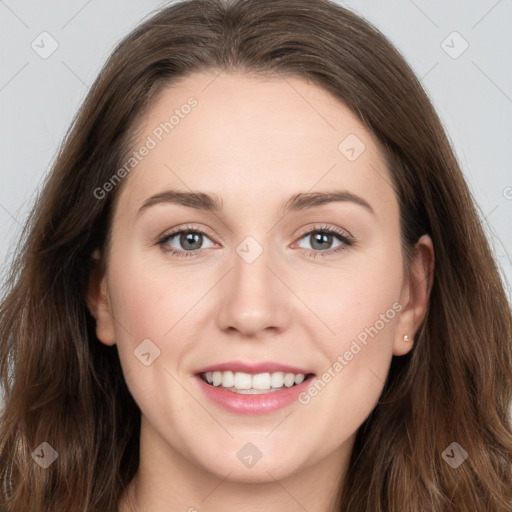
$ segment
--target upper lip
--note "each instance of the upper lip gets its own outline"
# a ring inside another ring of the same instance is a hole
[[[298,374],[303,374],[305,375],[313,373],[305,369],[281,363],[270,361],[251,362],[237,361],[230,361],[222,363],[210,365],[197,371],[197,374],[218,371],[225,371],[242,372],[250,374],[273,373],[278,372]]]

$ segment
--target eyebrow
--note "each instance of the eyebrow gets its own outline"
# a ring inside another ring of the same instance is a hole
[[[375,213],[371,205],[364,198],[345,190],[335,190],[326,192],[298,193],[290,197],[283,207],[283,214],[296,211],[317,207],[335,202],[351,202],[363,207],[375,215]],[[219,212],[223,209],[223,202],[218,196],[199,192],[184,192],[176,190],[169,190],[156,194],[147,199],[140,208],[138,214],[156,204],[167,203],[180,205],[204,211]]]

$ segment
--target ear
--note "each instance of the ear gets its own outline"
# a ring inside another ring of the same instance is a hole
[[[434,267],[435,258],[433,244],[429,235],[423,235],[415,245],[409,273],[404,282],[400,298],[400,302],[403,306],[398,318],[395,330],[395,338],[393,348],[393,355],[404,355],[412,349],[414,337],[426,315],[433,281]],[[404,336],[408,336],[408,341],[404,341]]]
[[[88,288],[86,299],[87,307],[96,321],[96,333],[99,340],[106,345],[114,345],[116,341],[114,322],[108,292],[108,288],[105,275],[102,275],[100,271],[100,254],[99,250],[95,250],[92,255],[92,269],[89,276]]]

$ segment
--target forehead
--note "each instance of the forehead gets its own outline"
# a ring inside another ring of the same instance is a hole
[[[394,201],[394,193],[384,159],[377,141],[346,105],[318,86],[298,77],[265,77],[240,73],[196,73],[161,91],[144,114],[137,129],[137,137],[132,149],[139,153],[138,160],[131,170],[119,201],[131,209],[137,208],[148,196],[167,189],[196,190],[212,193],[222,198],[225,205],[267,207],[280,203],[293,193],[342,188],[363,196],[378,207]]]

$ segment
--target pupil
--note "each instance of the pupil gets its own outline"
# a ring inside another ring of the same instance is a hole
[[[332,242],[332,235],[327,233],[315,233],[317,234],[311,236],[313,236],[313,240],[312,247],[315,249],[324,249],[327,247],[320,245],[320,247],[315,247],[315,244],[325,244],[330,245]]]
[[[189,233],[181,235],[180,240],[181,245],[186,249],[194,250],[201,248],[202,236],[200,233],[193,233],[189,232]],[[191,248],[189,244],[193,246]]]

